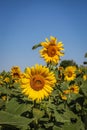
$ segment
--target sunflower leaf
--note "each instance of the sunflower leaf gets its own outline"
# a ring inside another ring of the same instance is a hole
[[[83,82],[81,86],[81,89],[85,96],[87,96],[87,80]]]
[[[17,102],[15,98],[11,100],[7,103],[7,106],[6,104],[7,110],[6,111],[12,114],[16,115],[20,115],[25,112],[30,110],[30,109],[29,105],[22,103],[21,104]]]
[[[32,122],[33,118],[31,119],[20,116],[14,115],[8,112],[2,111],[0,111],[0,124],[1,126],[5,125],[9,126],[8,125],[17,127],[18,128],[22,128],[26,127],[27,129],[28,124]]]
[[[33,50],[41,46],[41,43],[37,44],[32,47]]]
[[[33,114],[36,119],[41,119],[39,118],[43,117],[44,113],[44,111],[42,111],[36,108],[33,108]]]

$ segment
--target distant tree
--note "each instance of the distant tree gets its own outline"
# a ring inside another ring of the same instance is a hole
[[[71,60],[63,60],[62,62],[61,60],[60,66],[63,66],[61,67],[66,68],[68,66],[74,66],[78,67],[78,66],[75,61]]]
[[[86,52],[84,57],[87,58],[87,52]]]
[[[86,59],[87,57],[87,51],[84,56]],[[87,61],[84,61],[83,64],[87,64]]]

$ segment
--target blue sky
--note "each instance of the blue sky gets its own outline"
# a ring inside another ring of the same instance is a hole
[[[65,50],[65,56],[60,58],[62,59],[60,60],[71,60],[73,59],[78,65],[83,64],[84,59],[85,61],[84,55],[87,51],[87,0],[0,0],[0,71],[4,70],[9,71],[11,67],[16,65],[20,66],[20,67],[23,71],[25,67],[35,65],[36,63],[41,64],[45,64],[44,60],[40,58],[39,52],[38,52],[40,48],[35,50],[32,50],[32,46],[42,41],[45,41],[45,37],[50,38],[50,36],[55,36],[58,40],[63,42]]]

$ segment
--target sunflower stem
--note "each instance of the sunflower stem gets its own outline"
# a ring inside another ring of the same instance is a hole
[[[36,109],[36,100],[34,100],[34,106]]]

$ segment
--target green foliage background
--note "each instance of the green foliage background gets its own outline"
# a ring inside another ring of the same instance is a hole
[[[13,81],[12,76],[11,78],[10,72],[7,72],[3,71],[0,75],[2,75],[4,80],[5,77],[9,77],[10,78],[10,82],[8,83],[3,80],[0,78],[0,124],[0,130],[50,130],[75,130],[75,129],[82,130],[86,130],[87,128],[87,84],[87,80],[84,81],[82,77],[83,77],[84,74],[87,74],[87,69],[86,67],[82,67],[80,68],[81,72],[77,71],[77,77],[73,82],[79,85],[80,89],[80,92],[77,94],[73,94],[68,97],[67,100],[62,100],[59,95],[61,91],[62,91],[69,86],[72,82],[73,81],[67,82],[62,79],[61,81],[58,77],[59,73],[59,72],[57,68],[53,69],[58,81],[52,94],[48,99],[44,99],[43,101],[39,103],[33,102],[34,101],[28,99],[23,95],[22,94],[20,88],[20,84]],[[6,99],[2,99],[5,95]]]
[[[55,74],[57,81],[53,91],[49,98],[46,98],[39,103],[36,102],[31,100],[26,97],[21,93],[20,84],[19,82],[15,82],[15,81],[12,77],[10,72],[2,71],[0,74],[0,130],[87,130],[87,77],[84,81],[83,76],[85,75],[87,76],[87,68],[86,66],[82,66],[78,67],[78,66],[73,60],[69,61],[65,60],[66,61],[61,62],[60,66],[64,67],[64,70],[67,66],[72,65],[73,67],[73,65],[77,66],[76,77],[74,81],[65,81],[64,78],[64,73],[59,70],[57,65],[49,64],[47,64],[47,68],[48,66],[51,72],[52,70]],[[72,84],[77,84],[79,87],[79,92],[78,94],[72,93],[68,95],[67,96],[67,100],[62,99],[60,95],[63,91],[68,89],[67,88]],[[41,46],[41,44],[37,44],[31,49],[36,49],[36,48]],[[8,81],[4,79],[9,78],[9,81]]]

